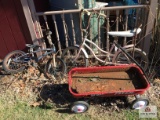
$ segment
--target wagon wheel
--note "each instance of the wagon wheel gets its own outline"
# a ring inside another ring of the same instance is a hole
[[[138,98],[132,102],[131,105],[131,109],[140,109],[148,105],[149,104],[149,100],[144,98]]]
[[[78,102],[74,102],[71,106],[71,111],[75,113],[81,113],[86,112],[89,108],[89,104],[87,102],[83,101],[76,101]]]

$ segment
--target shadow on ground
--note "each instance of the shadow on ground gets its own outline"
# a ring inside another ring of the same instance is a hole
[[[2,66],[2,62],[0,62],[0,78],[6,75],[10,75],[8,73],[4,71]]]
[[[50,100],[56,105],[57,111],[57,112],[62,113],[70,113],[70,108],[71,104],[72,104],[77,101],[85,101],[91,105],[95,105],[101,108],[107,110],[108,108],[109,112],[111,109],[114,110],[114,108],[119,109],[125,109],[129,106],[128,101],[126,97],[96,97],[80,98],[76,98],[69,92],[68,88],[68,84],[57,84],[53,85],[49,84],[50,85],[44,85],[41,90],[40,93],[40,98],[47,102],[49,100]],[[115,107],[116,106],[118,107]]]

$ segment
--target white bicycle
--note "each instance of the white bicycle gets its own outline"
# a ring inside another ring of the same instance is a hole
[[[81,44],[79,45],[74,46],[70,46],[63,50],[62,57],[62,58],[66,64],[67,68],[67,71],[74,67],[85,67],[89,66],[89,58],[96,58],[94,59],[98,61],[103,65],[114,65],[129,64],[134,63],[133,58],[143,69],[144,70],[146,70],[148,66],[148,58],[145,52],[144,52],[139,48],[137,48],[133,45],[135,44],[125,45],[125,46],[120,48],[118,43],[117,40],[114,40],[112,45],[109,50],[110,51],[105,51],[93,42],[91,40],[87,39],[87,30],[89,25],[85,28],[87,29],[81,29],[84,33],[84,37]],[[118,31],[108,32],[108,34],[114,37],[132,37],[140,33],[141,32],[141,28],[137,28],[137,29],[125,31]],[[99,54],[98,55],[95,51],[94,52],[90,46],[95,46],[93,47],[97,48]],[[86,10],[81,11],[84,12],[91,16],[92,14]],[[101,13],[97,13],[96,11],[96,14],[103,15],[101,16],[106,17],[106,15]],[[129,59],[131,58],[127,56],[130,55],[133,59]],[[92,55],[89,55],[88,52],[89,51]],[[122,49],[123,47],[123,51]]]

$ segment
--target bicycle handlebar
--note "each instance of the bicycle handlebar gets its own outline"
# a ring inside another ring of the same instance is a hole
[[[88,23],[87,27],[84,29],[82,29],[82,18],[80,18],[80,29],[85,32],[87,32],[85,31],[89,28],[89,24],[92,14],[98,14],[98,18],[100,16],[102,16],[106,18],[106,15],[102,13],[96,12],[93,8],[93,13],[88,11],[87,9],[83,9],[81,10],[81,14],[84,13],[85,13],[89,16]]]
[[[105,14],[97,12],[94,10],[92,11],[100,16],[107,17]],[[88,13],[87,14],[89,17],[91,14],[92,13],[85,9],[82,9],[82,12]]]

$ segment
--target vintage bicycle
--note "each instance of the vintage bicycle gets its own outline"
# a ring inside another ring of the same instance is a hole
[[[134,63],[133,58],[139,64],[143,70],[146,70],[148,66],[148,58],[145,52],[140,49],[141,48],[136,48],[134,44],[132,44],[126,45],[122,47],[124,49],[123,52],[119,46],[117,39],[114,39],[114,40],[109,50],[110,51],[106,51],[101,48],[91,40],[90,41],[87,37],[88,33],[87,30],[89,27],[89,21],[92,15],[94,14],[98,14],[98,16],[102,16],[106,18],[106,15],[102,13],[100,13],[93,11],[93,13],[90,12],[85,9],[83,9],[81,13],[81,17],[83,12],[85,14],[86,13],[89,17],[88,22],[88,26],[84,29],[82,29],[82,20],[80,20],[80,27],[83,32],[83,39],[81,44],[80,45],[70,46],[63,50],[62,57],[67,67],[67,71],[74,67],[85,67],[89,66],[89,58],[93,58],[98,61],[103,65],[114,65],[127,64]],[[110,36],[117,37],[133,37],[141,32],[141,28],[135,28],[134,30],[120,31],[111,31],[106,33],[110,35]],[[97,54],[90,46],[94,46],[100,53],[101,54]],[[127,56],[126,53],[132,57],[133,59],[129,59],[131,58]],[[89,55],[88,52],[89,51],[92,55]],[[79,18],[82,19],[82,18],[83,17]]]
[[[47,63],[46,63],[44,68],[44,72],[46,72],[52,75],[57,76],[63,76],[66,72],[66,66],[64,62],[61,58],[56,57],[56,48],[52,41],[51,36],[52,32],[51,31],[47,29],[45,33],[49,44],[50,46],[50,48],[46,48],[45,42],[44,38],[42,41],[43,43],[42,47],[41,45],[38,45],[26,44],[26,47],[30,48],[29,49],[27,53],[24,52],[20,50],[17,50],[13,51],[6,55],[3,61],[3,69],[8,73],[15,73],[23,71],[27,66],[31,65],[35,67],[36,67],[40,64],[39,63],[43,62],[44,58],[47,58]],[[43,54],[38,56],[37,57],[37,53],[40,52]]]

